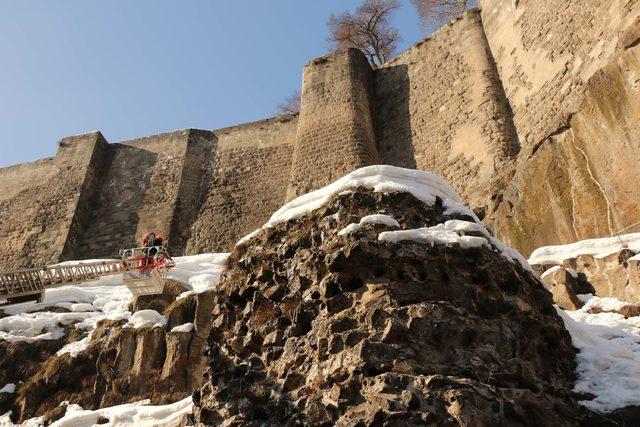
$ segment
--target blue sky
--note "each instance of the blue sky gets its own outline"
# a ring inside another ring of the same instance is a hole
[[[0,0],[0,167],[55,155],[57,141],[65,136],[100,130],[110,142],[185,128],[214,129],[272,116],[278,103],[300,86],[302,66],[310,59],[327,53],[326,22],[330,14],[357,7],[359,0],[102,0]],[[417,15],[408,0],[404,0],[394,22],[403,36],[402,51],[427,35],[419,26]]]

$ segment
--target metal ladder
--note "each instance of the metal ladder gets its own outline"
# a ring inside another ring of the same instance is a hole
[[[122,273],[128,268],[121,260],[110,260],[88,263],[82,263],[40,268],[24,269],[6,272],[0,272],[0,307],[35,300],[39,302],[43,301],[45,289],[94,280],[104,276]]]

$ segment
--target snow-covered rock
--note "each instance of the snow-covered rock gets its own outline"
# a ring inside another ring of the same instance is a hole
[[[138,329],[148,327],[164,327],[168,321],[166,317],[154,310],[142,310],[132,314],[127,323],[122,328],[131,328]]]
[[[86,410],[75,404],[66,405],[66,411],[63,417],[51,424],[52,427],[90,427],[98,425],[109,427],[166,427],[184,425],[187,416],[192,413],[192,399],[189,397],[171,404],[155,406],[150,405],[148,400],[94,410]],[[44,425],[41,416],[27,420],[19,426],[24,427],[34,427]],[[0,416],[0,426],[7,427],[17,426],[11,422],[10,413]]]
[[[640,405],[640,317],[625,318],[623,315],[608,311],[621,308],[628,304],[616,300],[591,297],[581,309],[576,311],[566,311],[557,309],[571,335],[573,343],[580,351],[577,356],[578,364],[576,370],[578,377],[574,391],[596,395],[595,399],[582,401],[583,405],[598,411],[610,411],[633,405]],[[590,313],[595,306],[605,311],[598,313]]]

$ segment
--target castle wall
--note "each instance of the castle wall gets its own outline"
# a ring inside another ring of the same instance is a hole
[[[217,139],[216,149],[207,168],[206,185],[200,210],[191,228],[186,249],[186,254],[229,251],[235,242],[245,235],[263,225],[275,210],[285,203],[288,183],[290,178],[293,149],[296,142],[297,116],[284,116],[276,118],[220,130],[214,132]]]
[[[40,265],[66,259],[116,256],[119,249],[132,245],[150,229],[166,235],[174,255],[230,250],[235,241],[263,224],[285,201],[327,184],[359,167],[379,163],[431,171],[446,178],[499,236],[527,254],[533,247],[640,230],[640,197],[633,180],[640,150],[637,88],[640,2],[629,0],[480,0],[482,11],[470,11],[378,69],[372,69],[363,54],[354,49],[314,59],[303,68],[302,109],[299,115],[284,116],[213,131],[187,129],[108,145],[99,132],[62,139],[56,158],[0,169],[0,268]]]
[[[116,257],[120,249],[135,245],[146,232],[153,231],[168,237],[171,245],[171,238],[180,234],[173,229],[185,225],[176,223],[177,205],[181,205],[183,221],[188,221],[190,214],[184,211],[184,206],[195,199],[204,170],[201,159],[210,148],[213,137],[209,132],[189,129],[151,136],[108,145],[104,171],[99,180],[92,203],[92,212],[82,236],[77,252],[80,257]]]
[[[549,138],[528,157],[520,160],[515,175],[505,194],[504,202],[490,220],[498,236],[503,240],[511,243],[526,255],[539,246],[563,244],[585,239],[611,236],[640,231],[640,190],[637,185],[637,166],[640,162],[640,85],[636,76],[640,75],[640,45],[625,51],[600,70],[593,74],[586,85],[584,101],[573,116],[567,129]]]
[[[374,94],[372,69],[364,55],[355,48],[315,59],[306,64],[303,72],[302,93],[302,108],[300,114],[292,167],[288,199],[324,186],[354,169],[376,163],[378,159],[371,113],[372,103]]]
[[[48,264],[59,261],[70,255],[77,245],[78,235],[85,224],[88,209],[87,200],[95,183],[95,178],[100,171],[106,143],[99,132],[61,139],[56,158],[0,169],[0,178],[2,193],[0,197],[0,268],[8,269]]]
[[[640,37],[637,21],[640,16],[640,3],[630,0],[594,0],[586,2],[582,0],[480,0],[485,31],[498,67],[499,73],[514,114],[514,120],[521,142],[529,152],[549,135],[568,125],[571,114],[577,111],[584,99],[586,83],[595,71],[605,66],[615,55],[636,42]]]
[[[375,73],[377,99],[375,117],[380,163],[429,171],[444,176],[460,193],[466,202],[475,207],[484,206],[500,188],[499,177],[518,151],[518,144],[509,109],[483,29],[479,11],[470,11],[386,64]]]
[[[206,172],[217,144],[217,137],[213,132],[191,129],[189,133],[185,156],[183,161],[181,174],[177,191],[177,198],[173,216],[170,227],[171,231],[168,236],[172,253],[179,255],[183,255],[190,235],[190,229],[197,216],[204,197]]]

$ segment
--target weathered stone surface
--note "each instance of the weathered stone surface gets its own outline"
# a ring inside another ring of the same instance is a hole
[[[548,293],[534,275],[489,247],[463,249],[459,246],[410,242],[392,244],[378,241],[378,234],[388,228],[381,224],[365,225],[358,233],[339,237],[337,231],[371,213],[383,213],[393,216],[405,228],[434,225],[459,216],[445,214],[442,205],[427,206],[407,193],[380,194],[362,190],[336,197],[329,205],[305,216],[260,233],[256,238],[233,252],[219,287],[207,352],[209,361],[208,382],[194,393],[197,421],[208,425],[271,424],[348,425],[363,424],[534,425],[547,421],[557,424],[577,425],[589,415],[575,403],[571,392],[575,350]]]
[[[640,192],[636,183],[636,166],[640,160],[640,123],[638,113],[640,106],[639,88],[636,76],[640,71],[640,46],[634,46],[624,51],[607,65],[593,74],[584,87],[581,105],[560,130],[519,157],[514,177],[504,194],[504,200],[495,213],[491,213],[487,220],[501,239],[511,243],[526,255],[537,247],[569,243],[580,240],[636,232],[640,226]]]
[[[63,139],[56,158],[0,169],[0,269],[20,267],[76,258],[112,257],[150,229],[165,234],[174,255],[228,251],[239,238],[262,224],[287,199],[323,185],[363,165],[379,163],[432,171],[445,177],[500,238],[527,254],[536,247],[607,235],[640,228],[640,194],[634,184],[634,167],[639,161],[637,80],[640,3],[631,1],[481,0],[482,11],[470,11],[375,70],[355,50],[312,59],[304,69],[301,115],[283,116],[213,131],[187,129],[108,145],[98,132]]]
[[[55,419],[60,402],[67,401],[91,409],[148,399],[157,404],[171,403],[185,398],[204,382],[203,374],[206,363],[204,355],[205,337],[210,329],[210,321],[204,327],[203,312],[211,309],[213,302],[212,292],[195,295],[175,301],[176,296],[185,290],[176,283],[168,283],[162,295],[142,297],[133,302],[131,309],[159,309],[170,321],[166,328],[159,327],[135,329],[122,327],[124,321],[102,321],[92,335],[88,348],[73,358],[68,354],[59,356],[55,354],[62,346],[81,337],[70,333],[60,340],[10,343],[0,340],[0,382],[19,384],[15,394],[0,397],[0,410],[4,413],[11,410],[15,421],[43,415]],[[172,327],[194,322],[195,328],[189,332],[171,332]],[[73,325],[68,325],[68,332],[73,331]]]
[[[633,259],[636,253],[628,249],[624,249],[605,256],[597,256],[584,254],[574,258],[569,258],[562,261],[562,267],[552,274],[546,273],[544,280],[548,283],[567,284],[578,294],[591,293],[599,297],[613,297],[631,303],[640,303],[640,259]],[[541,274],[548,270],[558,266],[553,264],[542,264],[534,267]],[[579,275],[577,279],[566,273],[569,268]]]
[[[471,208],[482,208],[492,204],[492,196],[502,190],[505,172],[508,175],[519,149],[518,140],[511,116],[511,112],[500,81],[500,77],[486,38],[479,11],[471,11],[382,66],[375,74],[377,101],[377,107],[374,111],[378,140],[380,163],[429,171],[440,175],[453,185]]]
[[[543,279],[549,287],[552,294],[554,303],[563,309],[572,311],[581,308],[584,304],[577,295],[582,294],[595,293],[592,285],[585,280],[583,276],[579,276],[574,271],[570,271],[564,268],[560,267],[551,272],[544,275]]]

